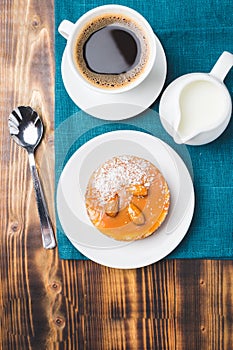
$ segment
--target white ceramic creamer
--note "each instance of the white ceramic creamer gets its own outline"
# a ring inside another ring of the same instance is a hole
[[[230,95],[223,81],[225,77],[233,65],[233,55],[228,52],[224,52],[220,57],[213,68],[210,73],[192,73],[180,77],[170,84],[163,94],[160,104],[160,115],[161,121],[166,130],[174,139],[178,143],[183,143],[191,145],[199,145],[211,142],[219,136],[224,131],[228,124],[231,116],[232,108],[232,104]]]

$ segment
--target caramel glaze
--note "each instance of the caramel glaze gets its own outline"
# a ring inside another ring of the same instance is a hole
[[[98,198],[93,195],[95,191],[91,187],[95,178],[95,172],[91,177],[86,194],[86,203],[87,211],[92,222],[96,227],[100,231],[104,234],[117,240],[128,241],[136,240],[144,238],[156,231],[165,219],[169,208],[170,200],[170,193],[166,182],[161,173],[152,163],[148,162],[148,166],[147,173],[150,178],[150,182],[149,187],[147,183],[146,195],[134,195],[129,189],[125,188],[117,193],[115,198],[117,201],[119,196],[119,210],[111,215],[107,214],[103,206],[99,205]],[[136,206],[137,211],[141,213],[142,218],[135,225],[129,210],[129,204],[133,208]],[[144,186],[143,179],[141,183],[136,186]]]

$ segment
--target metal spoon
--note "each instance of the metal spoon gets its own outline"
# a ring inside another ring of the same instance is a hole
[[[38,210],[40,219],[42,238],[43,246],[47,249],[54,248],[56,244],[54,235],[44,196],[36,167],[34,155],[34,151],[36,147],[39,143],[41,139],[43,132],[43,125],[41,120],[36,111],[35,111],[30,107],[20,106],[13,110],[9,117],[8,124],[11,136],[17,144],[23,147],[27,150],[29,157],[29,162],[35,191]]]

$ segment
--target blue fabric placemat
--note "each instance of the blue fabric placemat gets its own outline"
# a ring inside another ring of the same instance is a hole
[[[166,54],[168,66],[168,71],[164,89],[172,81],[179,76],[191,72],[209,72],[223,51],[233,52],[233,11],[232,0],[195,0],[191,2],[187,0],[179,1],[155,0],[147,1],[129,0],[121,1],[116,3],[131,7],[141,13],[149,22],[163,45]],[[232,119],[227,129],[217,140],[207,145],[195,147],[188,146],[188,150],[192,161],[196,201],[194,216],[187,235],[178,247],[167,258],[208,258],[229,259],[233,257],[233,160],[233,123]],[[68,19],[74,22],[87,11],[97,6],[115,2],[107,1],[61,0],[55,2],[55,48],[56,70],[55,93],[55,181],[56,187],[65,162],[61,164],[61,151],[65,146],[61,125],[72,115],[80,111],[67,94],[61,78],[61,61],[66,42],[57,31],[58,26],[63,19]],[[88,122],[90,131],[85,133],[73,143],[71,148],[67,150],[67,158],[86,141],[101,133],[125,127],[122,123],[108,123],[89,117]],[[66,237],[60,226],[57,217],[57,238],[60,257],[64,259],[86,259],[81,253],[76,250]],[[75,126],[79,133],[86,129],[87,117],[82,114]],[[224,81],[232,97],[233,85],[233,68]],[[158,112],[159,99],[151,108]],[[70,136],[68,131],[66,138]]]

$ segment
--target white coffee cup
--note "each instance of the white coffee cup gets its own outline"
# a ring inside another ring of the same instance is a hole
[[[76,23],[73,23],[67,20],[62,21],[58,28],[59,33],[67,40],[66,51],[68,63],[73,72],[74,75],[77,79],[90,88],[103,93],[120,93],[131,90],[140,84],[149,74],[154,64],[156,55],[156,46],[155,35],[150,25],[143,16],[134,10],[128,7],[119,5],[104,5],[95,8],[87,12],[78,19]],[[86,78],[78,68],[74,56],[75,46],[78,35],[82,32],[83,28],[94,19],[108,14],[113,14],[125,16],[134,22],[140,28],[141,28],[146,37],[146,41],[149,49],[145,65],[140,73],[131,82],[121,86],[116,86],[112,89],[103,87],[99,87],[92,83]]]

